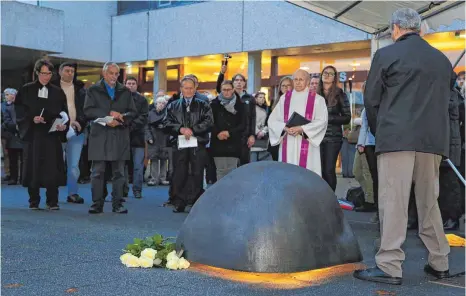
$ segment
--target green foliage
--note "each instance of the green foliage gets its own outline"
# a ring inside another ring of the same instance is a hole
[[[173,237],[168,237],[164,238],[161,234],[157,234],[151,237],[147,237],[143,239],[135,238],[132,244],[128,244],[123,251],[125,253],[129,253],[137,257],[139,257],[142,251],[147,248],[151,248],[158,251],[155,257],[162,260],[161,266],[165,266],[166,262],[166,258],[169,253],[176,249],[176,245],[174,241],[176,239]]]

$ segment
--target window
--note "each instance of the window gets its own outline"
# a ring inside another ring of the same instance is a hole
[[[154,70],[150,70],[146,69],[144,71],[144,82],[153,82],[154,80]]]
[[[177,68],[173,69],[167,69],[167,81],[178,81],[179,79],[179,74],[177,73],[179,73]]]
[[[156,6],[155,9],[166,8],[168,8],[180,6],[193,4],[203,2],[205,1],[165,1],[160,0],[156,1],[153,2],[156,2]]]
[[[205,1],[167,1],[158,0],[154,1],[118,1],[117,10],[119,15],[137,12],[153,10],[155,9],[168,8],[197,3],[203,2]],[[28,1],[31,2],[36,2],[34,1]]]
[[[151,9],[152,3],[150,3],[154,1],[118,1],[117,6],[118,13],[119,15],[123,14],[136,12],[143,11],[147,11]]]
[[[163,1],[159,0],[158,3],[158,7],[162,7],[171,6],[172,2],[173,1]]]

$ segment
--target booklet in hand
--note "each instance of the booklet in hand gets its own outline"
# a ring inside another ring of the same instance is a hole
[[[295,112],[293,112],[293,113],[286,124],[286,127],[291,128],[291,127],[302,126],[307,124],[311,122],[312,121],[308,120],[299,114]]]

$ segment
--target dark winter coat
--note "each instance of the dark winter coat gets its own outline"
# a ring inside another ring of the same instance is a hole
[[[14,104],[8,104],[7,105],[5,101],[5,105],[2,109],[2,133],[5,133],[6,143],[6,149],[23,149],[23,144],[19,137],[19,133],[17,129],[17,125],[15,108]]]
[[[166,114],[166,108],[159,112],[156,111],[156,108],[154,108],[149,111],[148,119],[148,123],[146,127],[145,139],[146,139],[148,146],[148,154],[147,159],[153,159],[155,158],[160,159],[168,159],[168,149],[172,149],[169,146],[169,136],[164,129],[164,121]]]
[[[18,125],[20,137],[23,141],[24,145],[23,154],[23,174],[22,185],[26,187],[38,188],[45,187],[54,187],[66,184],[65,170],[62,146],[61,142],[66,132],[48,132],[56,118],[60,118],[60,112],[67,112],[66,97],[62,89],[55,86],[49,83],[46,86],[48,90],[48,98],[39,98],[38,93],[42,86],[39,81],[36,81],[25,85],[19,90],[15,101],[16,121]],[[42,117],[46,123],[34,124],[33,118],[40,115],[43,109]]]
[[[328,106],[328,102],[326,98],[325,100],[327,105],[328,115],[328,123],[326,132],[323,141],[326,142],[338,142],[342,141],[343,137],[342,126],[349,123],[351,119],[350,103],[346,94],[339,88],[336,98],[338,102],[333,106]]]
[[[197,99],[196,95],[192,100],[190,107],[190,112],[187,112],[187,107],[185,101],[185,99],[181,98],[168,104],[167,109],[167,115],[164,123],[166,131],[176,139],[181,135],[180,130],[182,128],[189,128],[193,131],[193,135],[197,138],[198,144],[205,146],[209,141],[209,133],[213,125],[213,120],[212,111],[208,102]]]
[[[461,162],[461,152],[462,142],[460,133],[459,112],[460,95],[456,89],[452,89],[451,93],[448,112],[449,112],[449,133],[450,137],[449,142],[450,143],[449,150],[449,158],[455,166],[460,166]],[[448,166],[448,164],[443,161],[441,165]]]
[[[115,89],[115,97],[113,101],[109,95],[102,79],[102,80],[89,88],[87,92],[84,108],[84,113],[88,120],[94,121],[95,119],[109,116],[111,111],[118,112],[125,115],[124,120],[124,124],[116,127],[103,126],[96,123],[91,123],[90,132],[88,140],[88,160],[105,161],[130,160],[130,124],[137,112],[131,93],[125,86],[117,82]]]
[[[246,109],[248,106],[241,102],[238,95],[236,95],[237,99],[235,105],[236,114],[227,111],[218,98],[214,99],[211,103],[212,112],[214,121],[214,125],[212,129],[210,147],[210,155],[213,157],[231,157],[240,158],[241,154],[241,149],[243,142],[243,137],[246,127]],[[219,140],[217,136],[221,131],[228,131],[230,136],[227,140]]]
[[[255,98],[251,95],[247,93],[242,94],[237,94],[240,98],[243,103],[246,104],[245,113],[246,111],[246,127],[244,131],[243,138],[246,139],[250,136],[255,136],[256,115],[256,111],[255,107],[256,105]],[[216,89],[219,94],[221,91],[221,85],[224,80],[224,74],[220,73],[218,77]],[[246,145],[246,141],[245,140],[243,144]]]
[[[370,128],[377,140],[376,147],[376,153],[380,153],[400,151],[413,151],[448,156],[449,152],[449,118],[448,111],[451,87],[450,83],[452,72],[452,65],[445,55],[430,45],[416,33],[408,33],[399,38],[394,44],[377,50],[373,59],[366,85],[364,96],[364,101]]]
[[[145,129],[147,124],[148,108],[148,104],[147,99],[138,93],[132,93],[132,95],[137,112],[135,118],[132,120],[130,130],[131,143],[131,147],[145,148]]]

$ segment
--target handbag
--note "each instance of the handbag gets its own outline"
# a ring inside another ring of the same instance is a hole
[[[267,133],[262,139],[258,139],[256,138],[254,145],[252,147],[264,149],[267,149],[269,145],[269,136]]]
[[[360,126],[357,126],[348,134],[347,139],[349,144],[357,144],[359,136],[360,130]]]

